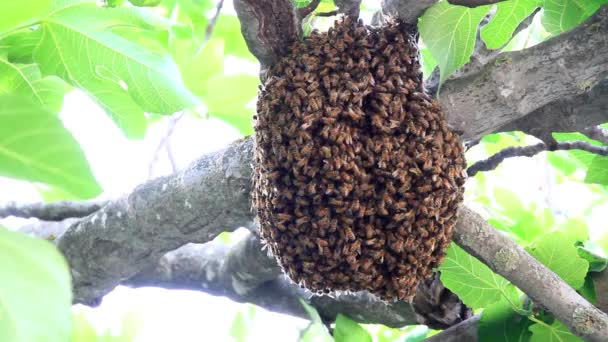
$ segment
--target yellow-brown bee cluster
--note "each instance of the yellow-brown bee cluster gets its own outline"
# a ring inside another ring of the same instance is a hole
[[[370,28],[347,17],[325,33],[314,33],[292,47],[289,54],[269,69],[266,82],[260,92],[255,127],[256,146],[253,199],[263,238],[283,269],[293,281],[313,291],[367,290],[386,300],[410,300],[420,280],[430,277],[433,268],[439,264],[450,241],[458,207],[462,199],[465,161],[459,137],[449,128],[438,104],[423,92],[416,39],[406,24],[392,23],[380,28]]]

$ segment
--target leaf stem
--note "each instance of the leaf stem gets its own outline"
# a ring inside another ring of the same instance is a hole
[[[38,25],[42,22],[38,21],[35,21],[37,22],[22,25],[15,27],[12,29],[8,31],[1,33],[0,34],[0,39],[2,39],[7,36],[11,34],[20,30],[26,29],[33,26]]]

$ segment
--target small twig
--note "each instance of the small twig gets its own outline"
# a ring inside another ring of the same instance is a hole
[[[160,151],[168,144],[170,139],[177,124],[184,114],[180,113],[178,116],[174,116],[169,119],[167,131],[165,135],[161,140],[154,153],[149,165],[148,170],[148,179],[151,179],[153,175],[154,167],[159,157]],[[169,157],[175,172],[175,167],[174,162],[175,161],[171,160],[172,156],[171,154]],[[170,154],[170,151],[167,152]]]
[[[512,157],[521,157],[519,156],[531,157],[543,151],[573,150],[575,149],[582,150],[604,156],[608,156],[608,146],[596,146],[584,141],[566,141],[564,142],[554,142],[547,144],[543,142],[534,145],[519,147],[510,147],[506,148],[486,159],[477,162],[468,168],[467,171],[469,177],[474,176],[477,172],[494,170],[499,165],[506,159]]]
[[[314,15],[321,17],[329,17],[338,15],[340,12],[337,10],[332,10],[334,11],[324,12],[317,13]]]
[[[176,173],[178,169],[174,156],[172,152],[170,141],[168,140],[165,145],[165,149],[167,153],[167,156],[172,168],[172,172],[175,173]]]
[[[217,3],[215,13],[214,15],[208,23],[206,29],[204,38],[201,45],[205,45],[205,44],[211,37],[216,24],[221,12],[221,10],[223,6],[224,0],[221,0]]]
[[[603,128],[600,126],[594,126],[586,128],[582,131],[582,132],[591,138],[599,141],[603,143],[608,145],[608,129]]]
[[[313,0],[306,6],[298,9],[297,12],[299,19],[301,20],[303,19],[312,13],[317,8],[321,1],[322,0]]]
[[[472,8],[486,5],[493,4],[504,1],[506,0],[448,0],[449,3],[453,5],[465,6],[466,7]]]
[[[60,201],[62,202],[43,203],[21,204],[10,202],[5,205],[0,207],[0,218],[11,216],[23,218],[35,218],[46,221],[61,221],[68,218],[80,218],[85,217],[95,212],[105,205],[105,201],[78,202]]]
[[[338,8],[339,13],[343,13],[354,18],[358,18],[360,13],[360,7],[362,0],[334,0],[335,3]]]

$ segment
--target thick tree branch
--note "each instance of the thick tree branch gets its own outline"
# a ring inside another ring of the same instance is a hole
[[[432,336],[424,340],[426,342],[459,342],[463,341],[470,342],[478,342],[478,325],[482,315],[476,315],[462,322],[447,329],[438,334]]]
[[[588,92],[608,77],[608,6],[604,6],[586,22],[569,32],[522,51],[503,53],[474,73],[464,77],[450,80],[443,85],[440,95],[440,101],[447,113],[449,120],[455,128],[465,132],[464,139],[473,139],[492,132],[499,127],[521,118],[554,101],[571,98]]]
[[[267,0],[263,1],[253,0],[234,0],[234,6],[239,18],[241,25],[241,30],[249,49],[252,53],[260,62],[263,69],[273,64],[277,59],[286,54],[290,45],[298,39],[300,30],[298,17],[291,0]]]
[[[0,207],[0,218],[11,216],[23,218],[36,218],[47,221],[60,221],[69,218],[79,218],[84,217],[99,210],[105,203],[92,201],[86,202],[74,202],[60,201],[62,202],[21,204],[14,202],[7,203]]]
[[[605,144],[608,144],[608,129],[606,129],[600,126],[591,126],[593,127],[588,127],[582,130],[582,134],[583,133],[591,138],[601,142]]]
[[[417,24],[418,19],[424,12],[428,8],[437,2],[439,0],[413,0],[415,1],[407,0],[382,0],[382,12],[386,15],[398,17],[406,23]]]
[[[248,302],[278,312],[308,318],[297,298],[301,298],[315,306],[326,320],[333,321],[338,313],[346,314],[361,322],[382,324],[395,327],[413,324],[425,324],[435,328],[444,328],[454,325],[471,316],[471,313],[454,294],[444,288],[436,277],[421,285],[414,302],[415,309],[408,303],[402,302],[389,305],[366,293],[340,294],[330,296],[314,294],[300,288],[283,276],[275,260],[263,251],[257,236],[253,233],[249,233],[231,247],[216,241],[203,244],[189,244],[163,256],[158,264],[141,272],[124,284],[131,286],[152,286],[196,290],[215,295],[225,296],[237,302]]]
[[[311,2],[306,6],[298,9],[297,12],[299,20],[303,19],[312,13],[318,6],[321,1],[322,0],[311,0]]]
[[[350,16],[357,18],[359,15],[360,11],[360,7],[362,0],[334,0],[335,3],[338,8],[339,13],[343,13]]]
[[[418,324],[413,308],[409,303],[400,303],[389,305],[365,293],[332,296],[316,295],[299,287],[283,276],[275,260],[262,251],[260,243],[256,236],[250,233],[235,244],[231,246],[215,241],[204,244],[189,244],[165,255],[155,267],[144,270],[125,284],[132,286],[157,286],[173,288],[197,290],[215,295],[225,296],[237,302],[246,302],[258,305],[272,311],[309,318],[298,299],[303,299],[316,307],[323,318],[333,321],[338,313],[346,314],[353,318],[365,323],[379,323],[395,327],[411,324]]]
[[[543,142],[529,146],[517,147],[509,147],[502,150],[488,158],[477,162],[469,167],[467,171],[469,177],[474,176],[477,172],[493,170],[501,164],[505,159],[513,157],[531,157],[541,152],[546,151],[571,150],[582,150],[604,156],[608,155],[608,147],[604,146],[596,146],[584,141],[569,141],[565,142],[559,142],[547,144]]]
[[[588,341],[608,341],[608,315],[599,310],[588,302],[554,273],[548,269],[505,235],[497,231],[480,216],[467,208],[462,208],[454,236],[454,241],[461,247],[487,265],[497,273],[503,276],[524,292],[535,302],[545,307],[559,320],[567,326],[572,332]]]
[[[448,0],[449,4],[463,6],[472,8],[476,7],[481,6],[498,3],[499,2],[506,1],[504,0]]]
[[[103,295],[117,285],[158,260],[163,254],[188,242],[208,242],[226,227],[246,226],[252,219],[249,196],[251,171],[252,139],[246,139],[237,142],[225,150],[205,156],[184,172],[147,183],[137,188],[134,193],[125,198],[107,205],[94,215],[89,216],[71,227],[59,240],[59,246],[66,256],[72,268],[76,301],[88,302]],[[478,215],[463,207],[453,235],[456,242],[525,292],[536,302],[547,308],[577,334],[593,341],[608,341],[608,317],[588,303],[571,288],[512,241],[492,228]]]
[[[551,132],[560,132],[583,131],[589,127],[596,126],[600,124],[608,122],[608,79],[605,79],[598,84],[586,93],[570,98],[560,99],[534,111],[528,115],[496,129],[496,131],[521,131],[535,136],[544,141],[552,140]]]
[[[208,242],[227,227],[234,229],[251,223],[250,203],[252,148],[251,139],[235,142],[227,149],[204,156],[184,171],[168,177],[159,178],[139,186],[128,196],[109,203],[96,213],[81,220],[72,226],[58,239],[58,246],[67,258],[71,266],[75,302],[94,303],[121,282],[133,276],[143,268],[158,261],[163,254],[190,242]]]

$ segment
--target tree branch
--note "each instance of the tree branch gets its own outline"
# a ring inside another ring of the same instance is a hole
[[[241,30],[249,49],[252,53],[260,62],[263,70],[273,64],[277,59],[286,54],[290,45],[299,39],[299,21],[294,7],[291,0],[267,0],[263,1],[253,0],[234,0],[234,6],[241,24]]]
[[[9,202],[3,206],[0,206],[0,218],[11,216],[23,218],[36,218],[47,221],[61,221],[67,218],[79,218],[84,217],[99,210],[106,202],[89,201],[77,202],[59,201],[61,202],[43,203],[20,204],[15,202]]]
[[[528,134],[533,135],[544,141],[551,141],[551,132],[560,132],[583,131],[589,127],[594,126],[608,122],[608,79],[605,79],[585,93],[571,98],[560,99],[542,107],[523,117],[501,127],[496,128],[496,131],[522,131]]]
[[[298,16],[300,20],[303,19],[312,13],[318,6],[321,1],[322,0],[311,0],[311,2],[306,6],[298,9],[297,12]]]
[[[399,18],[407,23],[416,24],[418,19],[424,12],[428,8],[435,4],[439,0],[417,0],[413,1],[409,0],[382,0],[382,12],[387,15],[400,17]]]
[[[453,5],[465,6],[466,7],[472,8],[486,5],[493,4],[504,1],[506,0],[448,0],[449,3]]]
[[[440,96],[440,101],[451,123],[455,128],[464,132],[464,139],[473,139],[492,132],[498,128],[523,117],[555,101],[567,99],[590,92],[593,88],[608,77],[608,6],[604,6],[583,24],[569,32],[522,51],[503,53],[477,71],[462,78],[450,79],[443,85]]]
[[[438,334],[432,336],[424,340],[426,342],[459,342],[463,341],[470,342],[478,342],[478,325],[482,315],[476,315],[464,321],[445,330]]]
[[[75,301],[92,304],[123,281],[133,276],[142,269],[158,261],[163,254],[190,242],[204,243],[211,240],[226,228],[234,229],[251,224],[250,199],[253,145],[251,139],[236,142],[224,150],[204,156],[184,171],[171,176],[155,179],[137,187],[130,195],[109,203],[96,213],[85,218],[70,227],[58,240],[58,246],[70,263],[73,281]]]
[[[246,139],[237,142],[223,151],[207,155],[183,172],[173,176],[158,179],[138,187],[131,195],[107,205],[98,212],[71,226],[65,234],[60,237],[58,245],[71,264],[76,301],[88,302],[102,296],[113,288],[159,260],[163,254],[188,242],[208,242],[226,227],[233,228],[250,224],[253,217],[250,206],[252,139]],[[608,341],[608,317],[594,308],[552,272],[538,262],[512,241],[492,228],[480,216],[463,207],[453,237],[457,243],[528,294],[531,298],[548,309],[578,335],[593,340]]]
[[[467,171],[469,177],[473,177],[477,172],[493,170],[501,164],[505,159],[513,157],[531,157],[541,152],[546,151],[571,150],[575,149],[582,150],[604,156],[608,155],[608,146],[596,146],[584,141],[568,141],[566,142],[559,142],[547,144],[543,142],[534,145],[519,147],[509,147],[504,149],[484,160],[481,160],[470,166]]]
[[[145,270],[127,282],[128,286],[159,286],[163,287],[196,290],[219,296],[225,296],[235,301],[252,303],[273,311],[305,318],[309,318],[298,299],[303,299],[316,307],[323,318],[333,321],[338,313],[343,313],[362,322],[379,323],[395,327],[411,324],[418,324],[412,305],[405,302],[389,305],[365,293],[351,294],[340,294],[332,297],[316,295],[299,287],[283,276],[275,260],[262,251],[259,239],[253,234],[249,233],[237,243],[231,246],[215,241],[204,244],[189,244],[165,255],[156,266]]]
[[[590,341],[608,341],[608,315],[599,310],[588,302],[553,272],[548,269],[505,235],[497,231],[479,215],[465,207],[460,210],[459,220],[455,229],[454,240],[461,247],[487,265],[494,271],[503,276],[529,296],[533,301],[545,307],[559,320],[567,326],[576,335]]]
[[[359,17],[360,9],[360,7],[362,0],[334,0],[335,3],[338,8],[339,13],[343,13],[352,17],[357,18]]]

